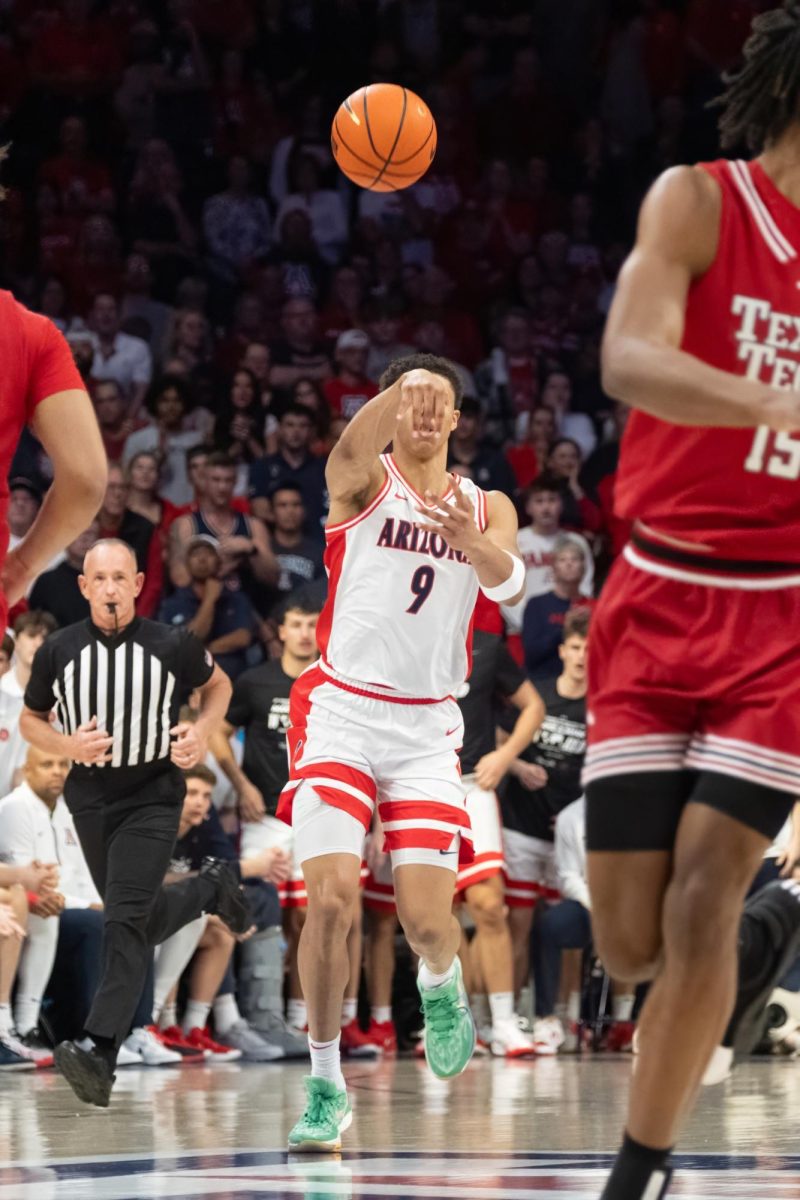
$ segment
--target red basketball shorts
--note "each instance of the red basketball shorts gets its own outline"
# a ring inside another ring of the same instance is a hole
[[[592,618],[589,652],[588,746],[583,777],[588,799],[587,828],[590,849],[614,849],[602,840],[603,804],[610,806],[612,792],[638,794],[638,810],[629,810],[629,820],[646,824],[654,808],[672,805],[676,812],[664,821],[652,844],[636,848],[669,848],[681,807],[689,799],[701,799],[773,837],[800,791],[800,588],[755,589],[700,584],[649,572],[621,558],[614,566]]]

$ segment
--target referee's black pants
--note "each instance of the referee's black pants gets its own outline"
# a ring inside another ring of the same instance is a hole
[[[90,872],[104,903],[104,938],[102,975],[85,1027],[88,1036],[112,1040],[117,1048],[127,1035],[140,997],[152,946],[159,944],[211,906],[216,896],[216,884],[198,875],[166,887],[162,886],[173,853],[186,785],[177,771],[168,771],[135,792],[82,804],[79,794],[66,797]]]

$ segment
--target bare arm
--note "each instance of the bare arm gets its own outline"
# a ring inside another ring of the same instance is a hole
[[[216,604],[222,593],[223,585],[219,580],[212,578],[206,580],[203,595],[197,612],[190,622],[188,622],[187,628],[201,641],[205,643],[210,634],[213,624]]]
[[[236,762],[229,740],[235,728],[226,721],[212,735],[209,741],[209,748],[221,769],[230,782],[237,794],[240,806],[240,814],[243,821],[257,821],[265,814],[266,810],[262,794],[250,781]]]
[[[662,420],[689,426],[753,427],[763,423],[778,429],[800,428],[800,405],[795,394],[712,367],[679,348],[683,337],[686,303],[691,282],[705,273],[714,261],[719,234],[721,201],[718,184],[701,169],[677,166],[664,173],[652,187],[641,209],[635,247],[622,268],[606,326],[602,354],[603,389],[610,395]]]
[[[254,574],[261,583],[269,587],[276,586],[280,573],[279,564],[271,546],[270,538],[265,525],[259,518],[251,519],[252,540],[256,551],[250,560]]]
[[[85,391],[76,389],[53,394],[39,403],[34,412],[32,428],[53,463],[54,479],[34,523],[19,545],[7,557],[3,572],[3,586],[10,604],[16,603],[24,594],[27,586],[47,566],[54,556],[88,527],[95,517],[103,499],[107,473],[107,461],[91,401]]]
[[[245,649],[251,644],[253,635],[248,628],[239,628],[217,638],[208,643],[208,649],[211,654],[216,655],[233,652],[241,649]]]
[[[438,445],[447,434],[443,427],[450,398],[450,385],[441,377],[421,368],[409,372],[362,407],[345,428],[338,442],[329,455],[326,466],[326,480],[331,500],[330,521],[334,524],[355,515],[366,507],[382,486],[386,474],[378,457],[394,438],[397,424],[411,409],[413,436]]]
[[[24,740],[46,754],[68,758],[75,762],[87,765],[110,761],[113,738],[103,730],[97,728],[97,720],[94,716],[89,722],[78,727],[75,734],[69,735],[60,732],[51,724],[49,712],[36,712],[24,706],[19,719],[19,727]]]
[[[498,746],[496,750],[484,756],[476,765],[477,784],[486,790],[493,790],[507,772],[520,753],[530,745],[545,716],[545,706],[537,691],[529,681],[525,681],[509,699],[514,706],[519,709],[519,714],[511,734],[503,738],[498,738]]]
[[[269,374],[270,385],[274,388],[291,388],[300,378],[310,378],[321,382],[331,377],[331,366],[327,360],[317,365],[303,366],[283,365],[279,364],[271,367]]]
[[[188,586],[190,578],[186,564],[186,544],[192,532],[192,526],[191,517],[183,516],[176,519],[170,527],[169,540],[169,571],[171,582],[175,588]]]
[[[205,743],[211,733],[222,724],[228,709],[232,692],[231,680],[216,663],[213,672],[207,683],[200,688],[200,711],[193,727]]]

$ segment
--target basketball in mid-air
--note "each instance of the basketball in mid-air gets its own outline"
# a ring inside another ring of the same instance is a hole
[[[421,98],[407,88],[392,83],[377,83],[362,87],[343,101],[336,113],[331,130],[332,152],[339,167],[350,180],[363,188],[383,192],[405,189],[422,177],[434,158],[437,142],[436,124],[430,110]]]

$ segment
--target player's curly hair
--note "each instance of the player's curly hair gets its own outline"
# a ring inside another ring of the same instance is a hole
[[[416,369],[424,369],[441,376],[449,382],[453,390],[455,399],[455,408],[460,409],[463,396],[463,387],[461,379],[453,363],[446,358],[428,353],[420,352],[393,360],[387,367],[380,377],[379,384],[381,391],[385,390],[407,373]]]
[[[758,153],[778,139],[793,121],[800,119],[800,0],[785,0],[781,6],[755,17],[739,69],[722,75],[727,89],[709,106],[722,109],[718,124],[722,148],[728,149],[744,143],[752,153]]]

